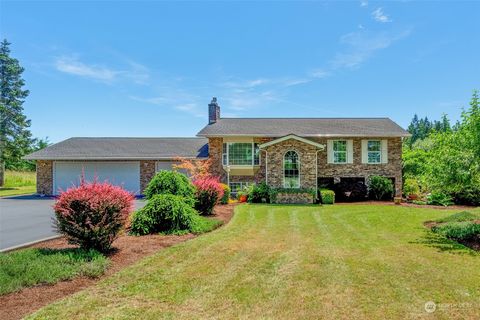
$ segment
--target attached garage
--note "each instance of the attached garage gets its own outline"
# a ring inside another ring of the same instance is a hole
[[[124,161],[126,162],[114,161],[105,162],[99,161],[55,161],[53,164],[53,190],[54,194],[64,191],[73,186],[78,186],[82,175],[83,174],[86,181],[94,181],[95,178],[100,182],[108,181],[109,183],[120,186],[126,190],[137,195],[140,194],[140,163],[137,161]]]
[[[96,177],[99,182],[107,181],[115,185],[120,186],[136,195],[141,195],[151,179],[159,170],[172,170],[174,164],[178,162],[179,158],[194,160],[204,160],[208,158],[208,139],[202,138],[70,138],[28,155],[25,159],[36,160],[37,178],[37,193],[45,195],[57,195],[62,191],[79,184],[83,172],[86,181],[92,181]]]

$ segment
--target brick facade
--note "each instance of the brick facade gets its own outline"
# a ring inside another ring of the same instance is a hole
[[[344,137],[340,139],[353,140],[353,164],[327,164],[327,138],[314,138],[310,140],[326,145],[324,151],[318,151],[317,168],[315,166],[315,159],[318,148],[294,139],[290,139],[268,147],[261,151],[261,166],[254,176],[230,176],[230,182],[252,182],[259,183],[265,181],[265,169],[266,163],[265,158],[267,154],[268,184],[275,187],[283,187],[283,155],[290,150],[295,150],[299,154],[300,168],[300,183],[302,188],[316,188],[317,169],[319,178],[328,177],[337,179],[350,177],[363,178],[366,182],[371,175],[379,175],[395,179],[395,196],[402,196],[402,138],[388,138],[388,164],[363,164],[361,158],[361,141],[366,138],[353,138]],[[223,182],[227,182],[227,175],[222,165],[222,138],[209,138],[209,156],[212,160],[212,173],[221,177]],[[254,138],[257,143],[266,143],[274,138]],[[380,137],[368,139],[386,139]]]

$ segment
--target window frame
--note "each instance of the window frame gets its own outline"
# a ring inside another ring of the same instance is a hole
[[[283,163],[282,167],[283,175],[283,184],[284,188],[295,189],[299,189],[301,185],[300,174],[300,158],[299,153],[295,150],[289,150],[285,152],[283,156]],[[297,176],[297,185],[293,187],[289,185],[287,187],[286,183],[285,160],[288,153],[289,153],[292,152],[296,154],[297,162],[297,168],[296,170],[298,171]]]
[[[222,165],[225,166],[247,167],[254,166],[260,166],[261,160],[261,154],[259,146],[259,144],[255,142],[223,142],[222,147]],[[232,164],[230,161],[230,146],[233,144],[250,144],[251,146],[252,158],[251,164]]]
[[[367,162],[369,164],[381,164],[382,162],[382,141],[380,140],[367,140],[366,148],[367,148],[366,152]],[[370,142],[378,142],[378,149],[380,150],[372,151],[369,150],[370,146]],[[378,161],[370,161],[370,156],[371,152],[373,154],[377,154],[378,156]]]
[[[348,162],[348,141],[346,140],[333,140],[332,143],[332,158],[333,164],[347,164]],[[343,142],[345,145],[345,151],[336,151],[335,148],[336,143],[338,143],[339,142]],[[336,154],[345,154],[345,160],[341,162],[337,161],[336,160]]]

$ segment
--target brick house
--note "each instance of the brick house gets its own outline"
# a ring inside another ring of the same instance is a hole
[[[25,159],[37,160],[37,192],[41,194],[55,194],[77,183],[82,171],[87,179],[97,176],[99,180],[108,180],[140,195],[157,170],[171,169],[177,158],[181,157],[199,160],[212,159],[212,174],[219,176],[223,182],[228,183],[234,192],[248,184],[264,182],[273,187],[290,188],[315,188],[324,182],[335,183],[346,179],[367,182],[370,175],[379,175],[391,178],[394,182],[396,196],[402,196],[402,138],[410,135],[389,118],[222,118],[217,101],[214,97],[208,107],[208,124],[197,134],[198,138],[71,138],[29,155]]]

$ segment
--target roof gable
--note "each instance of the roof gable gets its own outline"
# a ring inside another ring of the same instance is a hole
[[[314,146],[323,150],[325,147],[325,145],[303,138],[293,134],[289,134],[289,135],[284,136],[274,140],[267,142],[263,144],[259,145],[259,148],[263,148],[277,144],[287,140],[292,139],[308,144]]]

